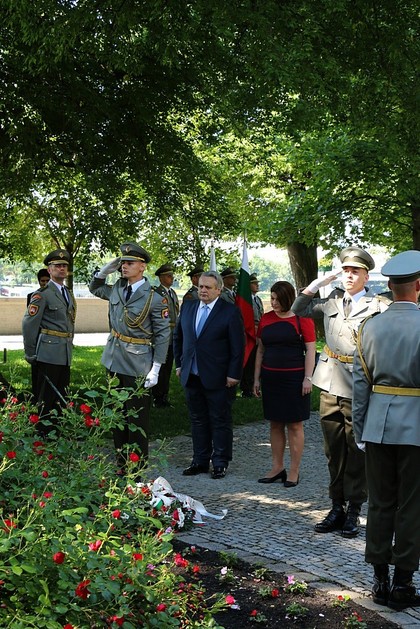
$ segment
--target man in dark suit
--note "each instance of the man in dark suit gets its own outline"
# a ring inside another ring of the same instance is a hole
[[[232,456],[233,435],[231,409],[234,398],[235,388],[241,377],[245,339],[242,317],[238,308],[220,298],[223,282],[221,277],[217,272],[209,271],[201,275],[198,286],[199,300],[192,300],[183,304],[174,335],[174,350],[176,373],[184,387],[191,421],[193,445],[193,459],[191,465],[183,471],[184,475],[190,476],[208,472],[210,459],[213,465],[212,478],[217,479],[223,478]]]

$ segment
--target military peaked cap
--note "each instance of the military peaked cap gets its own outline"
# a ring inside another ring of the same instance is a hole
[[[420,251],[416,250],[410,250],[398,254],[389,260],[382,268],[381,272],[384,276],[388,276],[393,283],[400,284],[410,282],[415,280],[420,277]]]
[[[372,257],[364,250],[360,248],[355,246],[351,246],[341,251],[340,256],[341,267],[349,266],[359,268],[363,268],[369,271],[375,267],[375,263]]]
[[[43,262],[45,266],[51,265],[65,264],[69,265],[70,261],[70,255],[67,250],[63,249],[59,249],[51,252],[46,256]]]
[[[150,254],[144,249],[136,243],[127,242],[121,245],[120,249],[122,253],[121,257],[121,261],[140,261],[148,263],[150,262],[151,258]]]
[[[259,282],[259,281],[256,274],[254,273],[253,272],[250,276],[250,282]]]
[[[221,273],[222,278],[230,277],[232,276],[236,277],[238,272],[231,267],[226,267]]]
[[[190,271],[187,274],[190,278],[196,275],[201,275],[204,271],[203,267],[201,266],[196,266]]]
[[[155,275],[158,276],[165,274],[172,274],[175,272],[174,271],[173,267],[169,264],[163,264],[156,270]]]

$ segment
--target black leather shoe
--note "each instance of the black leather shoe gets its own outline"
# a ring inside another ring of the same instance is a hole
[[[284,483],[284,487],[286,488],[290,488],[295,487],[299,484],[299,474],[296,482],[286,480]]]
[[[342,529],[346,518],[346,513],[345,513],[343,505],[339,503],[333,503],[333,507],[324,519],[324,520],[320,522],[315,525],[314,530],[319,533],[327,533],[336,530]]]
[[[389,569],[387,564],[378,564],[374,566],[374,580],[372,590],[372,598],[374,603],[381,605],[387,605],[390,591]]]
[[[420,607],[420,591],[416,589],[412,581],[413,572],[402,570],[397,567],[396,566],[394,574],[393,582],[388,599],[388,606],[393,609],[401,611],[402,610],[409,607]]]
[[[214,467],[211,475],[212,479],[220,479],[225,477],[226,473],[226,469],[225,467],[217,466],[215,467]]]
[[[202,465],[194,463],[191,463],[191,465],[185,469],[183,470],[182,474],[186,476],[194,476],[203,473],[208,473],[209,471],[209,467],[207,466]]]
[[[280,480],[284,483],[285,482],[287,478],[287,474],[286,469],[283,469],[283,470],[274,476],[272,477],[265,477],[258,479],[258,483],[262,483],[266,484],[276,482],[274,481]]]
[[[360,523],[359,516],[361,508],[359,505],[350,504],[347,511],[346,518],[342,530],[342,536],[347,538],[351,538],[356,537],[359,533],[359,525]]]

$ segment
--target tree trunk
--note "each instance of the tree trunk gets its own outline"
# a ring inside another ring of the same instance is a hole
[[[295,284],[296,290],[298,292],[307,286],[313,279],[317,278],[318,274],[317,245],[308,246],[299,242],[288,243],[287,248],[291,269]],[[317,339],[325,338],[323,320],[315,320]]]
[[[318,273],[317,248],[316,244],[309,246],[299,242],[288,243],[287,248],[291,269],[295,284],[296,290],[298,291],[306,287],[311,281],[317,277]]]
[[[420,250],[420,205],[413,203],[411,207],[412,222],[413,232],[413,249]]]

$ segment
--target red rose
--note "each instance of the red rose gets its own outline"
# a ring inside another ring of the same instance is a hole
[[[159,612],[161,612],[165,611],[167,607],[164,603],[161,603],[156,606],[156,610]]]
[[[274,598],[278,597],[279,595],[279,590],[277,589],[273,589],[271,592],[271,596]]]
[[[92,410],[91,407],[85,404],[81,404],[80,407],[81,412],[86,415],[91,413]]]
[[[129,457],[130,461],[132,461],[134,463],[138,462],[140,460],[140,456],[136,453],[132,452],[134,453],[130,453]]]
[[[92,417],[90,415],[86,415],[84,419],[84,424],[85,422],[86,427],[91,427],[94,425],[94,421]]]
[[[143,555],[140,553],[133,553],[132,557],[134,561],[141,561],[143,559]]]
[[[256,617],[258,612],[257,611],[256,609],[255,609],[251,611],[250,614],[251,617]]]
[[[226,596],[225,599],[226,604],[231,605],[233,605],[235,602],[235,600],[233,596],[229,594],[229,595]]]
[[[66,556],[65,553],[61,552],[58,552],[53,555],[53,559],[54,563],[58,564],[62,564],[64,561]]]
[[[110,617],[110,619],[109,619],[111,623],[114,622],[119,626],[122,626],[124,622],[124,617],[120,617],[113,615],[115,616]]]
[[[29,417],[29,421],[33,424],[34,424],[38,423],[39,419],[39,416],[36,414],[31,414]]]
[[[121,511],[118,509],[117,509],[112,512],[112,517],[117,518],[115,519],[119,519],[121,516]]]
[[[10,451],[6,453],[6,455],[9,459],[13,459],[16,458],[16,452],[14,451]]]
[[[78,584],[75,590],[75,595],[85,600],[87,599],[90,594],[90,592],[87,587],[89,585],[91,581],[89,580],[84,580]]]
[[[42,473],[42,477],[44,478],[48,478],[49,475],[47,471],[44,470]]]
[[[89,543],[89,550],[96,552],[97,551],[101,548],[103,542],[100,540],[96,540],[95,542]]]
[[[63,626],[63,629],[74,629],[73,625],[69,624],[67,624]]]

